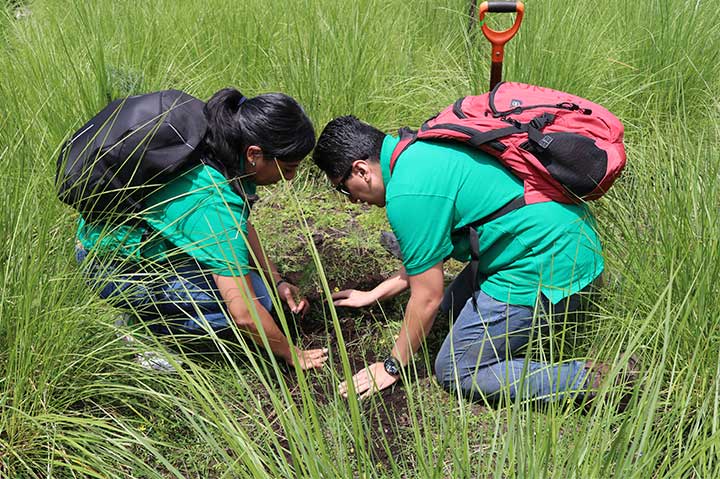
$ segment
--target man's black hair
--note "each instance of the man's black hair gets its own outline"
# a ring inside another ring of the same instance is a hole
[[[386,135],[374,127],[359,120],[353,116],[343,116],[330,121],[325,127],[319,138],[313,154],[313,161],[331,178],[340,178],[346,174],[355,160],[368,159],[375,162],[379,162],[379,156],[383,141]]]
[[[246,99],[237,89],[225,88],[214,94],[204,107],[208,125],[205,142],[211,155],[226,166],[230,171],[240,172],[247,148],[252,145],[259,146],[267,157],[275,157],[282,162],[295,162],[301,160],[312,151],[315,141],[315,133],[312,123],[302,108],[293,98],[281,93],[269,93]]]

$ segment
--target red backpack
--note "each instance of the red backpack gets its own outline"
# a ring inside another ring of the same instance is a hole
[[[406,128],[400,130],[400,141],[391,155],[390,168],[391,173],[399,156],[416,140],[453,140],[467,143],[498,158],[504,166],[524,182],[524,197],[482,222],[486,222],[523,205],[547,201],[571,203],[597,199],[607,191],[619,175],[627,160],[623,143],[623,125],[613,114],[601,106],[574,95],[542,87],[512,82],[501,82],[489,93],[461,98],[427,121],[416,132]]]

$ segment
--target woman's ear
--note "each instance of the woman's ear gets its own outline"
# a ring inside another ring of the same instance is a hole
[[[250,165],[254,167],[258,159],[262,158],[262,150],[259,146],[251,145],[246,149],[245,158]]]
[[[262,150],[259,146],[255,145],[250,145],[246,150],[246,159],[249,160],[255,160],[260,156],[262,156]]]

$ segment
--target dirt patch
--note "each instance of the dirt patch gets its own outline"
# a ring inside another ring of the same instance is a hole
[[[368,446],[374,462],[389,467],[392,462],[396,462],[407,454],[412,454],[412,450],[406,447],[407,443],[412,441],[412,429],[414,419],[416,424],[420,424],[419,418],[412,418],[409,410],[406,391],[401,383],[374,395],[376,396],[362,403],[362,409],[367,422],[370,439]]]
[[[338,335],[328,313],[327,299],[323,293],[315,263],[306,248],[294,249],[289,254],[293,259],[292,263],[280,263],[286,268],[282,273],[288,281],[299,286],[303,294],[311,302],[311,311],[294,325],[298,342],[305,348],[330,348],[330,358],[325,367],[336,371],[338,375],[309,374],[307,378],[317,404],[321,406],[329,404],[336,399],[337,378],[342,372]],[[331,292],[347,289],[370,290],[389,276],[401,264],[376,243],[359,245],[348,241],[348,231],[325,225],[321,227],[314,219],[308,219],[308,225],[313,231],[312,240],[322,262],[329,287]],[[412,453],[412,448],[404,447],[413,441],[413,427],[422,423],[412,417],[404,384],[399,383],[360,402],[367,433],[367,447],[375,463],[388,467]],[[337,307],[339,331],[347,352],[350,368],[354,373],[375,362],[384,360],[392,346],[392,335],[397,334],[397,323],[389,324],[384,314],[389,314],[393,319],[398,320],[407,297],[403,296],[382,305],[359,309]],[[414,381],[419,381],[423,387],[434,387],[425,361],[417,360],[412,375]],[[436,327],[428,339],[430,357],[434,357],[445,334]],[[288,372],[288,381],[294,381],[294,372]],[[296,404],[302,404],[299,390]],[[447,321],[439,320],[439,325]],[[355,222],[354,216],[349,222]]]
[[[371,454],[374,462],[390,468],[391,464],[407,454],[412,454],[412,450],[403,446],[413,440],[413,424],[421,424],[412,418],[404,383],[399,382],[392,387],[375,394],[361,402],[361,410],[369,434],[366,446]],[[351,370],[356,372],[375,362],[384,360],[391,345],[378,346],[383,327],[397,328],[396,324],[383,323],[383,312],[378,306],[360,309],[337,308],[340,331],[346,349]],[[322,306],[316,306],[306,319],[298,322],[297,327],[299,340],[305,348],[329,347],[330,359],[325,367],[341,373],[342,369],[338,337],[331,321],[325,322],[323,314],[317,310]],[[309,383],[317,403],[324,406],[336,398],[337,379],[327,375],[309,375]],[[433,388],[429,371],[424,361],[418,359],[413,366],[412,379]],[[340,289],[350,288],[365,289],[375,286],[382,277],[371,275],[351,282],[335,285]],[[437,350],[439,345],[430,351],[430,355]],[[435,342],[434,333],[431,337],[431,344]],[[404,297],[396,300],[401,303],[405,301]]]
[[[328,240],[328,236],[319,236],[313,240],[323,265],[324,273],[331,291],[335,291],[343,289],[371,289],[388,277],[393,272],[395,265],[387,266],[391,261],[390,255],[385,253],[379,253],[371,248],[361,247],[350,248],[337,242]],[[296,263],[300,266],[296,269],[283,271],[283,276],[290,282],[298,286],[303,294],[312,302],[323,300],[320,293],[322,286],[315,263],[310,255],[306,254]]]
[[[393,386],[361,401],[361,409],[369,434],[367,447],[375,463],[379,463],[389,467],[392,461],[390,454],[401,455],[405,452],[406,448],[398,446],[411,440],[413,420],[410,415],[405,387],[401,382]],[[357,372],[368,364],[385,359],[377,351],[363,347],[364,340],[374,334],[370,329],[377,328],[376,324],[367,323],[363,324],[350,317],[340,317],[339,322],[348,355],[349,364],[353,372]],[[312,323],[301,329],[301,334],[308,342],[308,347],[322,347],[330,342],[331,358],[326,366],[340,372],[342,368],[336,335],[331,331],[326,331],[325,327]],[[335,397],[337,385],[336,381],[320,375],[310,378],[310,384],[318,404],[327,404]],[[425,366],[418,365],[418,376],[421,381],[430,381]]]

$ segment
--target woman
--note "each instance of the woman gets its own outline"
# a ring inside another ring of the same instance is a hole
[[[327,359],[327,350],[303,350],[292,346],[271,317],[272,303],[266,284],[276,288],[278,295],[294,313],[304,314],[309,306],[306,299],[296,300],[298,288],[282,279],[275,265],[264,255],[256,232],[249,219],[250,208],[249,199],[254,196],[256,187],[293,179],[302,160],[314,147],[315,136],[312,124],[299,104],[287,95],[275,93],[246,98],[237,90],[228,88],[217,92],[207,103],[204,110],[208,126],[201,149],[203,162],[169,181],[146,199],[148,205],[138,225],[117,226],[80,219],[77,235],[78,241],[77,258],[102,297],[112,299],[115,305],[131,309],[157,334],[173,332],[207,333],[209,329],[228,332],[231,321],[259,345],[264,345],[263,333],[272,352],[291,365],[297,364],[302,369],[321,367]],[[218,170],[231,171],[232,182]]]

